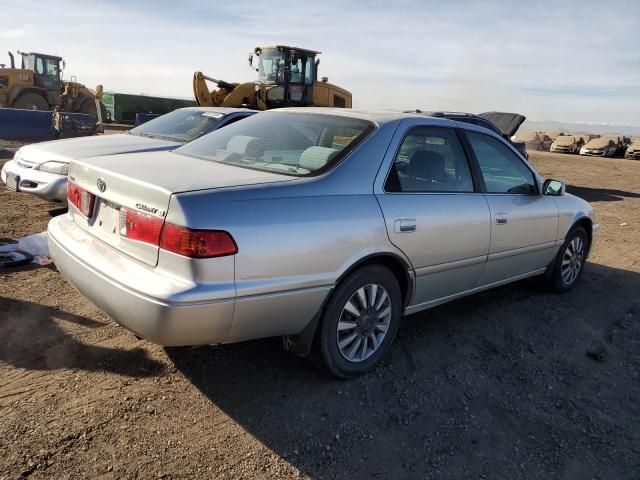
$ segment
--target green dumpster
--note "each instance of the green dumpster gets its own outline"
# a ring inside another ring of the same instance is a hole
[[[111,92],[106,92],[103,96],[102,101],[107,111],[107,122],[134,124],[137,113],[164,114],[179,108],[196,106],[195,100],[189,100],[148,96],[144,95],[135,95]]]

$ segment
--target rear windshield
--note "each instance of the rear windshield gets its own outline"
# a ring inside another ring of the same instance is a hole
[[[283,112],[268,112],[258,114],[214,132],[176,150],[177,153],[198,157],[206,160],[229,164],[252,169],[275,172],[295,176],[308,176],[321,173],[337,163],[363,139],[374,127],[372,123],[364,120],[323,114]]]
[[[177,110],[153,119],[129,131],[129,133],[133,135],[162,139],[184,143],[195,139],[203,135],[212,129],[217,122],[225,116],[223,113],[203,111],[185,110]]]

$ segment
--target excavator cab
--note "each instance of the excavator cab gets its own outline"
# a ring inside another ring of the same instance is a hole
[[[21,68],[33,71],[34,75],[34,80],[35,86],[49,91],[62,93],[63,89],[63,85],[61,75],[61,62],[64,63],[61,57],[54,56],[37,53],[28,53],[18,52],[22,55]]]
[[[316,79],[316,67],[319,62],[316,57],[320,52],[284,46],[275,46],[273,47],[257,47],[249,58],[250,64],[253,68],[254,54],[257,59],[258,82],[265,86],[267,99],[267,108],[274,108],[288,106],[308,106],[313,105],[313,86]]]

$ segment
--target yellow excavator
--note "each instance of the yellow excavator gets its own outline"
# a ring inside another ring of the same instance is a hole
[[[28,53],[18,52],[21,56],[21,68],[16,68],[13,54],[9,51],[10,65],[0,64],[0,107],[35,110],[58,110],[64,112],[72,112],[96,115],[103,89],[100,84],[94,92],[84,85],[79,83],[72,77],[71,81],[63,81],[61,73],[64,68],[65,62],[61,57],[33,52]]]
[[[242,107],[260,110],[284,107],[301,106],[310,106],[352,108],[352,96],[350,92],[338,86],[329,83],[325,76],[318,82],[317,75],[319,59],[315,57],[322,52],[293,47],[278,45],[279,46],[256,47],[249,57],[249,65],[258,72],[258,81],[239,84],[216,79],[195,71],[193,78],[193,89],[196,102],[201,106]],[[214,83],[218,88],[210,91],[206,81]],[[253,63],[257,60],[257,68]]]

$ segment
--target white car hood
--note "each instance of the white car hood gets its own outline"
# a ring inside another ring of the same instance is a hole
[[[106,135],[57,140],[22,146],[19,151],[19,160],[31,164],[36,165],[48,161],[61,161],[68,162],[77,159],[125,153],[165,150],[172,150],[182,145],[182,143],[127,134]]]

